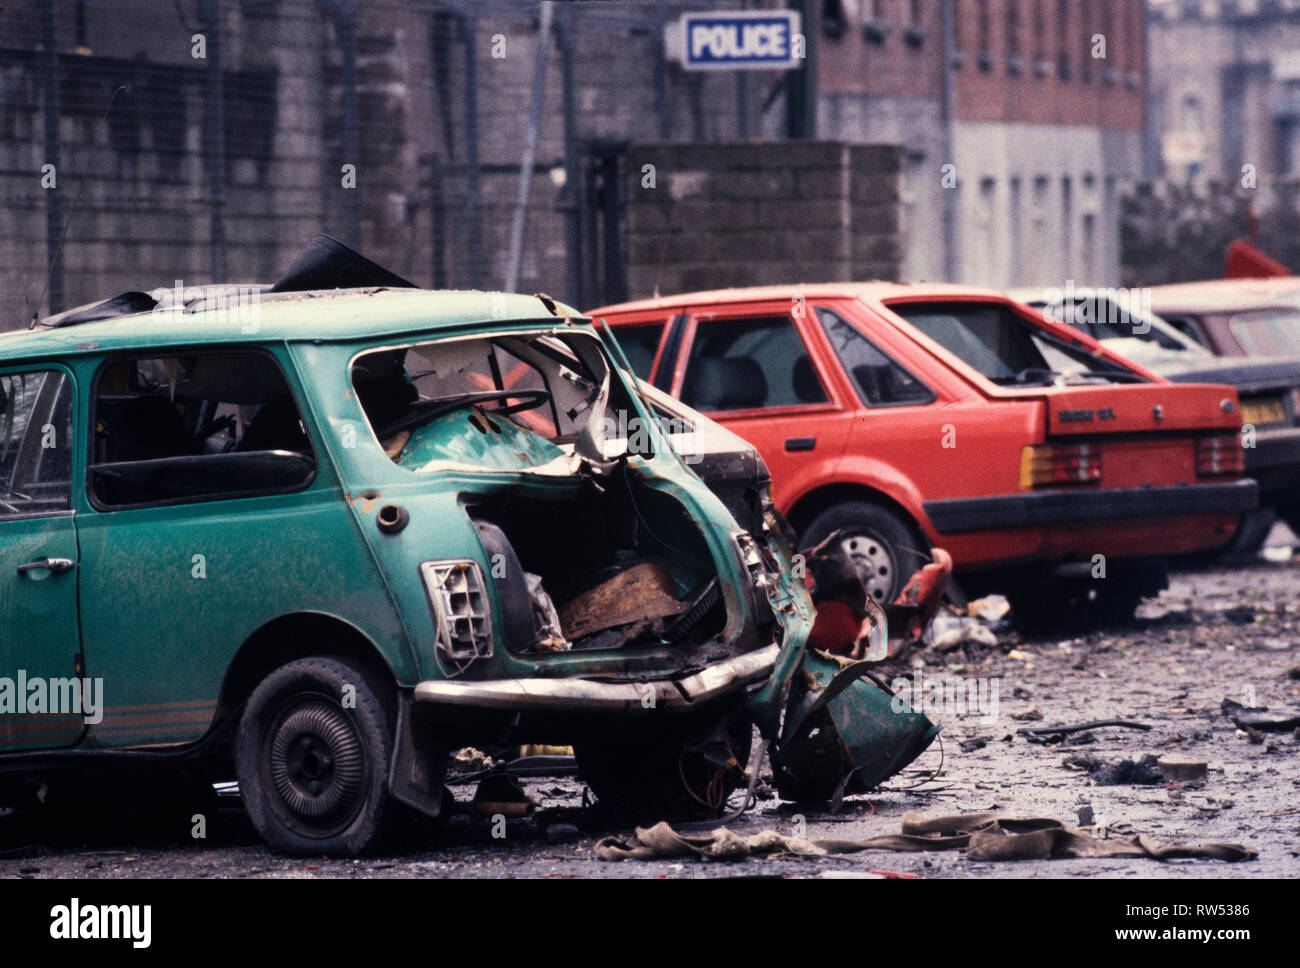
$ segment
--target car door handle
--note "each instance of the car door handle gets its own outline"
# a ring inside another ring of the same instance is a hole
[[[75,566],[75,562],[71,559],[61,558],[46,558],[17,566],[17,574],[23,575],[30,571],[47,570],[54,574],[62,574],[72,570]]]
[[[785,441],[785,450],[790,453],[801,452],[810,452],[815,450],[817,441],[815,437],[808,438],[790,438]]]

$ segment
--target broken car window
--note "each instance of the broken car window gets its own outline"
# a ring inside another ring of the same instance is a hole
[[[390,457],[397,463],[420,471],[440,462],[502,470],[528,470],[575,453],[602,461],[627,451],[627,425],[634,408],[597,340],[585,334],[558,335],[547,333],[452,339],[366,353],[354,362],[352,382],[371,428]]]
[[[73,389],[68,378],[57,370],[0,375],[0,518],[60,511],[70,508]]]
[[[100,504],[111,507],[240,496],[296,490],[311,482],[315,465],[312,449],[299,409],[279,368],[269,355],[250,351],[200,353],[158,358],[122,357],[105,365],[97,381],[94,418],[93,495]]]

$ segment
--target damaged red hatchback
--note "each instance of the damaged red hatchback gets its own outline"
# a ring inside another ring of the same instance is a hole
[[[996,294],[949,286],[875,283],[727,290],[650,300],[595,310],[591,316],[609,320],[639,375],[754,443],[773,472],[776,502],[809,548],[835,535],[856,561],[877,601],[891,602],[937,544],[951,552],[963,592],[1005,592],[1022,622],[1051,618],[1072,602],[1102,619],[1129,618],[1141,598],[1166,586],[1164,557],[1219,548],[1232,538],[1242,513],[1257,504],[1256,482],[1242,479],[1239,403],[1232,387],[1173,384],[1117,356],[1092,339]]]

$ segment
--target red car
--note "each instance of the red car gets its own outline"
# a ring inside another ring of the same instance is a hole
[[[1256,482],[1244,479],[1238,400],[1232,387],[1170,383],[1106,350],[1090,337],[999,295],[964,288],[875,283],[729,290],[648,300],[595,310],[591,315],[609,321],[637,374],[755,444],[772,471],[776,501],[808,548],[836,535],[856,561],[877,601],[890,602],[936,544],[950,550],[963,592],[1008,594],[1022,621],[1051,618],[1069,603],[1088,602],[1096,615],[1121,619],[1166,584],[1165,557],[1217,549],[1232,539],[1242,513],[1257,505]]]

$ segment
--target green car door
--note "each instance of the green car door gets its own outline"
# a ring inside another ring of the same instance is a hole
[[[87,711],[81,705],[77,595],[78,546],[71,497],[72,469],[76,452],[73,428],[75,385],[70,374],[58,366],[0,370],[0,752],[66,747],[75,743],[84,731]]]
[[[278,358],[266,348],[238,347],[196,347],[109,357],[88,375],[94,441],[90,444],[85,507],[77,522],[81,554],[81,607],[87,667],[104,680],[105,712],[102,722],[91,726],[84,744],[95,748],[181,744],[199,740],[213,723],[224,679],[239,648],[257,632],[290,612],[336,617],[388,647],[401,636],[373,560],[364,548],[331,470],[307,431],[300,400]]]

